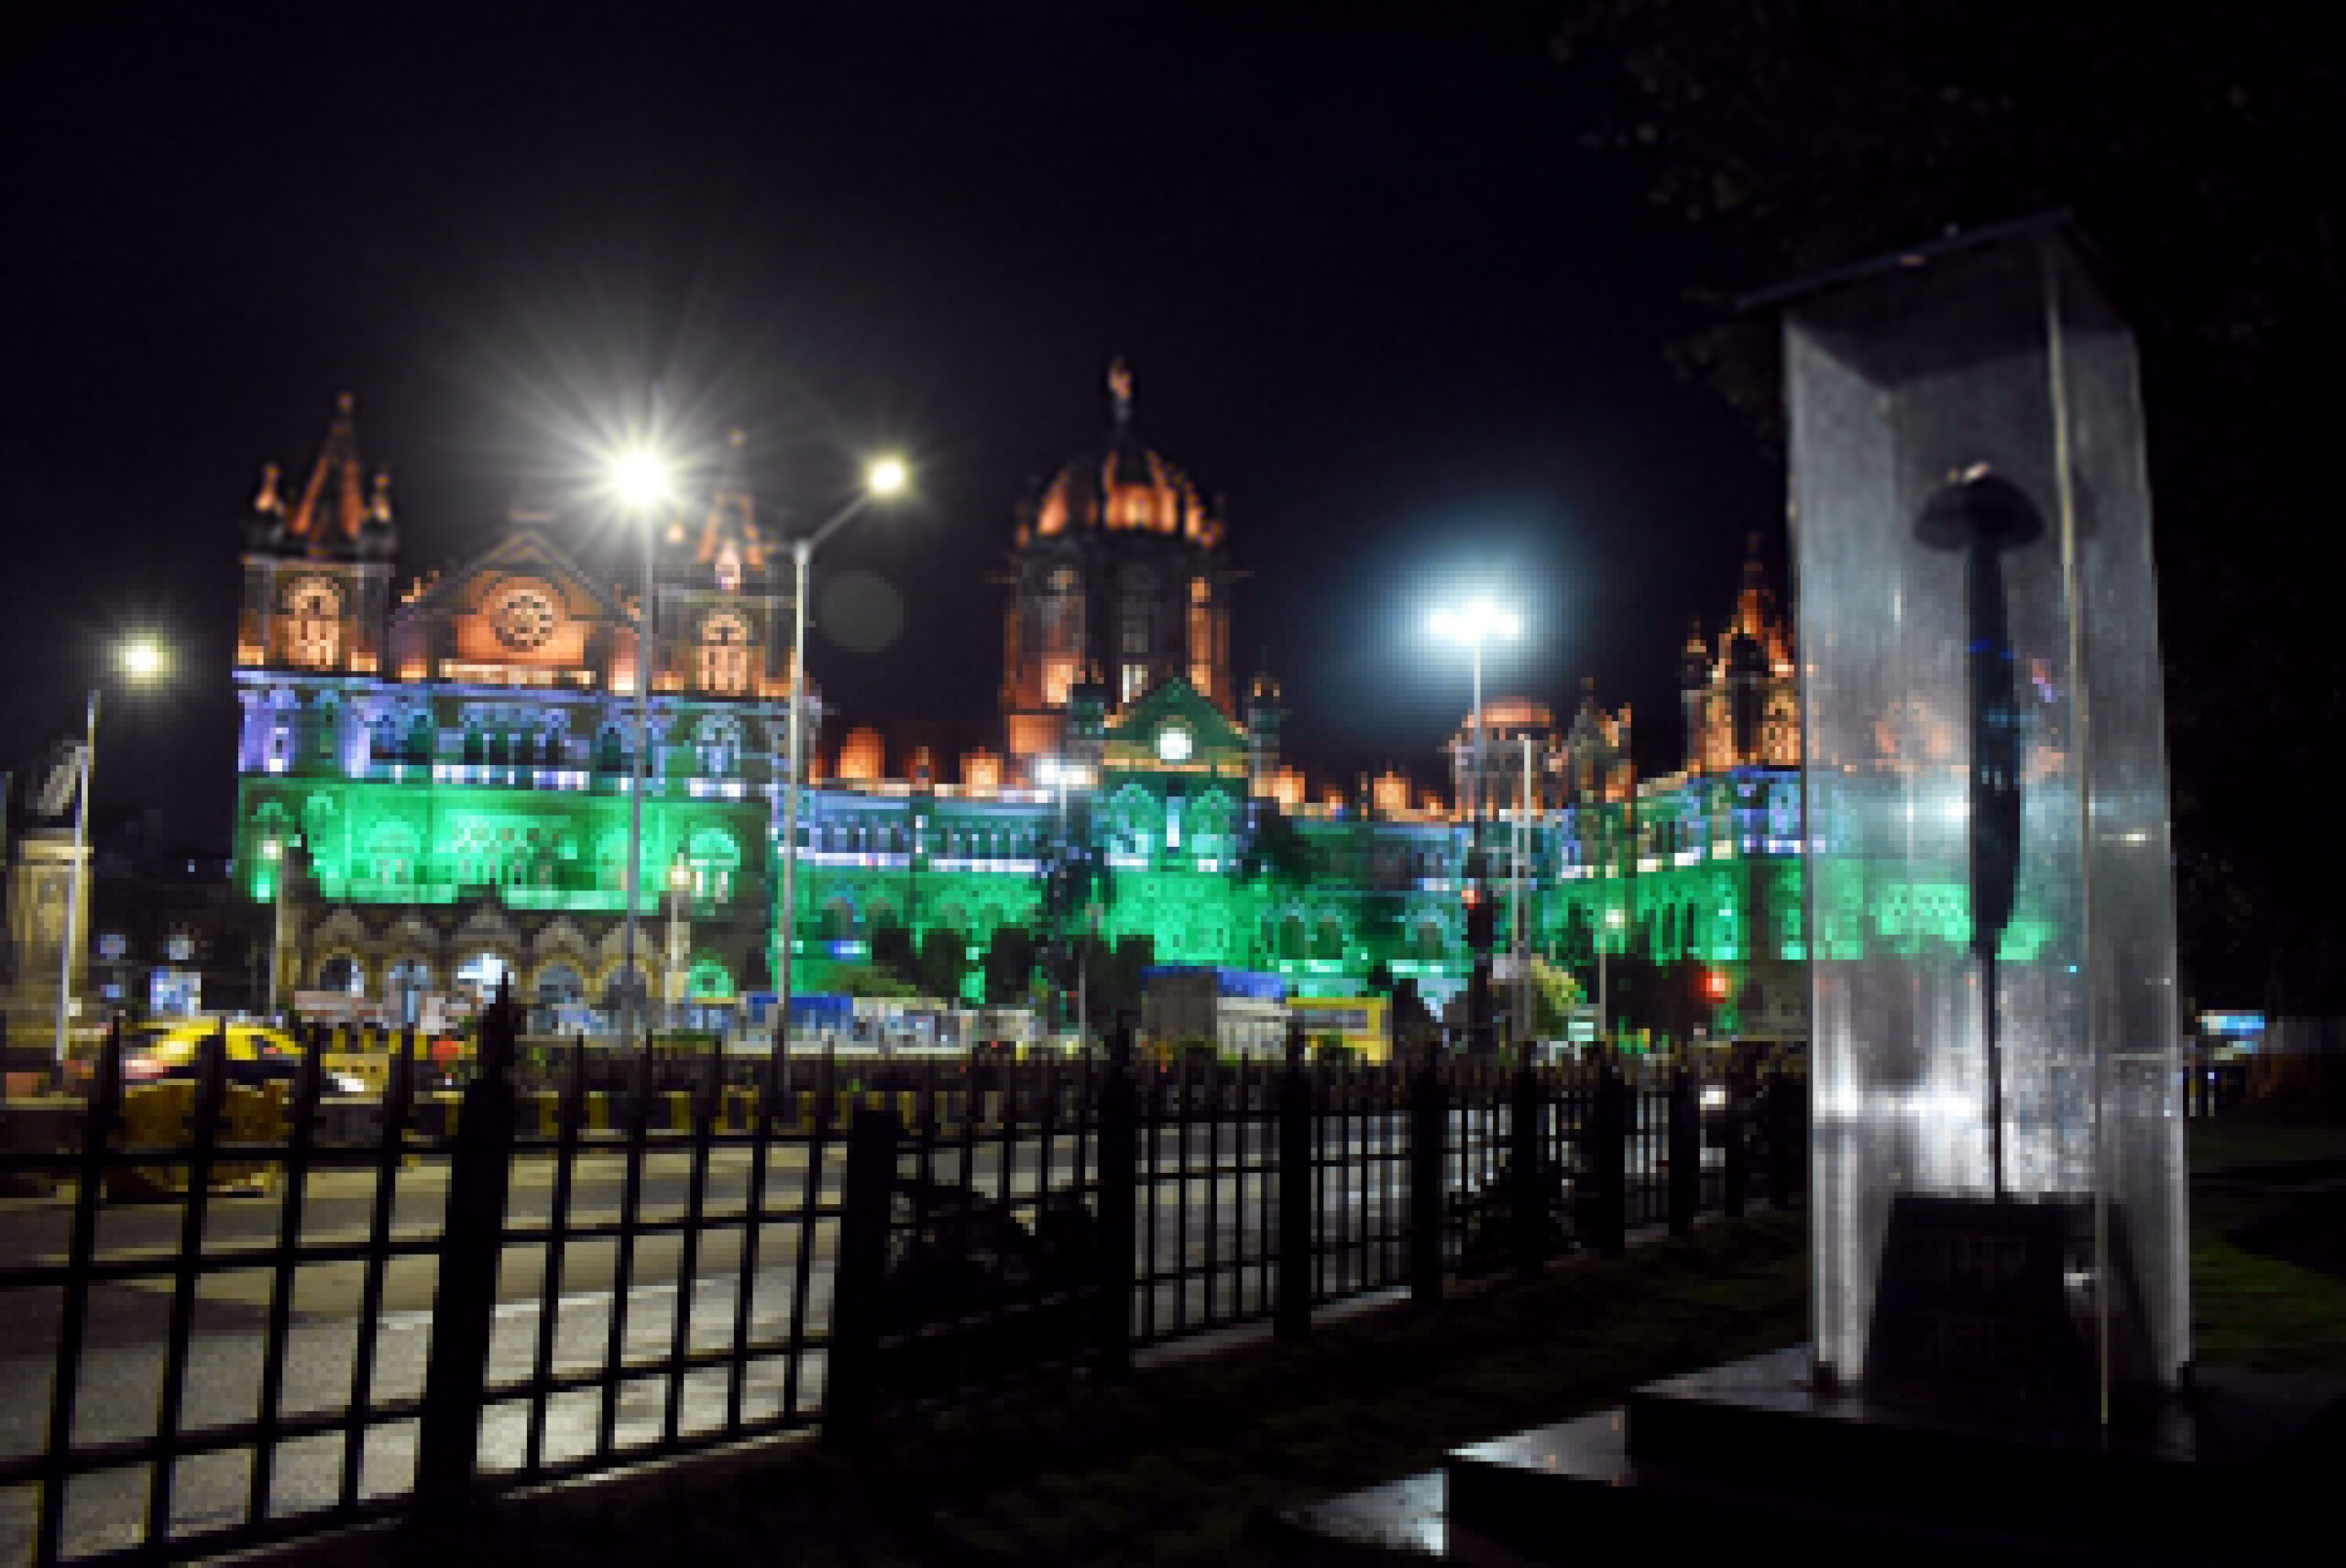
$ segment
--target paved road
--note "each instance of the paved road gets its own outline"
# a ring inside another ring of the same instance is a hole
[[[1143,1145],[1142,1266],[1157,1272],[1212,1266],[1211,1303],[1205,1278],[1163,1281],[1145,1295],[1141,1320],[1154,1332],[1262,1312],[1270,1283],[1261,1259],[1276,1219],[1266,1166],[1265,1127],[1224,1128],[1214,1140],[1217,1171],[1209,1179],[1206,1129],[1189,1129],[1190,1177],[1180,1178],[1180,1133],[1165,1128]],[[836,1210],[844,1152],[833,1143],[812,1172],[804,1143],[770,1150],[757,1268],[749,1281],[751,1345],[777,1347],[747,1365],[743,1408],[750,1420],[820,1409],[825,1367],[820,1350],[786,1354],[794,1321],[818,1334],[828,1326],[836,1218],[802,1219],[806,1204]],[[622,1363],[649,1365],[668,1359],[685,1304],[692,1351],[729,1352],[742,1288],[741,1243],[750,1161],[746,1149],[717,1149],[709,1160],[695,1278],[680,1280],[681,1240],[674,1235],[638,1238],[621,1327]],[[93,1288],[75,1437],[77,1447],[152,1433],[163,1369],[172,1282],[168,1277]],[[1334,1295],[1398,1281],[1406,1264],[1398,1245],[1362,1240],[1368,1232],[1398,1231],[1408,1202],[1398,1118],[1326,1127],[1321,1234],[1354,1242],[1327,1259],[1321,1288]],[[182,1424],[192,1429],[255,1418],[273,1273],[255,1267],[206,1277],[198,1298]],[[283,1395],[287,1413],[341,1410],[349,1401],[357,1362],[362,1265],[305,1265],[298,1276]],[[45,1441],[59,1308],[56,1291],[0,1291],[0,1453],[37,1453]],[[553,1371],[593,1371],[608,1365],[615,1303],[616,1243],[570,1243],[553,1304]],[[428,1254],[389,1267],[374,1356],[374,1399],[414,1398],[422,1389],[436,1266]],[[545,1316],[545,1248],[529,1243],[506,1248],[492,1344],[491,1382],[518,1382],[534,1373]],[[138,1541],[147,1476],[137,1468],[76,1484],[67,1522],[71,1552]],[[251,1458],[238,1452],[182,1465],[171,1511],[176,1530],[219,1526],[243,1519]],[[306,1192],[302,1233],[308,1241],[361,1242],[369,1234],[375,1183],[371,1170],[320,1172]],[[0,1263],[62,1260],[71,1226],[69,1200],[0,1200]],[[283,1447],[272,1489],[280,1511],[310,1512],[339,1495],[341,1440],[325,1437]],[[170,1203],[109,1204],[102,1211],[101,1254],[168,1255],[178,1244],[182,1209]],[[652,1369],[616,1391],[611,1447],[619,1452],[661,1441],[668,1416],[669,1376]],[[399,1171],[393,1234],[421,1241],[437,1236],[448,1192],[445,1161],[434,1158]],[[206,1250],[274,1242],[282,1220],[280,1196],[220,1197],[208,1206]],[[624,1155],[599,1149],[578,1161],[570,1199],[571,1224],[617,1220],[624,1199]],[[599,1390],[549,1400],[543,1450],[549,1463],[595,1452],[603,1413]],[[396,1494],[411,1484],[413,1430],[388,1424],[368,1434],[362,1492]],[[691,1156],[660,1150],[645,1158],[637,1213],[650,1219],[684,1216]],[[725,1421],[729,1373],[720,1366],[681,1377],[680,1431],[716,1431]],[[492,1468],[521,1464],[529,1402],[514,1398],[484,1412],[484,1453]],[[517,1160],[508,1215],[515,1225],[546,1223],[554,1195],[551,1160]],[[21,1556],[31,1525],[30,1497],[0,1496],[0,1557]],[[1010,1192],[1029,1201],[1047,1183],[1041,1147],[1026,1141],[1012,1151]],[[1003,1148],[980,1143],[967,1175],[989,1196],[1002,1190]],[[1067,1185],[1076,1166],[1078,1141],[1068,1135],[1053,1149],[1047,1185]],[[942,1180],[962,1176],[957,1150],[939,1150],[929,1174]],[[1501,1129],[1475,1122],[1476,1140]]]

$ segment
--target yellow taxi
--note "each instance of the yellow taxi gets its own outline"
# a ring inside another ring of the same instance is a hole
[[[195,1075],[203,1042],[224,1030],[219,1020],[190,1018],[147,1023],[126,1031],[123,1042],[123,1075],[127,1084]],[[297,1073],[302,1049],[287,1032],[261,1025],[232,1022],[225,1025],[226,1039],[225,1059],[228,1081],[247,1083],[291,1079]]]

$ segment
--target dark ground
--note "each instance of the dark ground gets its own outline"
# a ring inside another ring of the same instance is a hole
[[[1381,1554],[1299,1539],[1275,1521],[1281,1511],[1435,1466],[1451,1447],[1603,1407],[1639,1383],[1801,1340],[1807,1312],[1806,1216],[1795,1212],[1707,1225],[1688,1240],[1651,1240],[1616,1262],[1575,1258],[1532,1282],[1498,1282],[1423,1312],[1398,1303],[1318,1323],[1309,1344],[1276,1347],[1266,1339],[1158,1357],[1121,1386],[1053,1376],[958,1411],[894,1423],[858,1457],[797,1441],[504,1502],[477,1520],[464,1548],[429,1560],[505,1564],[784,1562],[806,1564],[1022,1563],[1345,1563],[1391,1561]],[[2203,1363],[2346,1375],[2346,1117],[2251,1109],[2193,1129],[2195,1342]],[[392,1539],[377,1533],[300,1554],[305,1568],[369,1568],[400,1560]]]

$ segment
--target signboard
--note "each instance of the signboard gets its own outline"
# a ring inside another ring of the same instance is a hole
[[[385,1004],[341,991],[297,991],[292,997],[292,1008],[304,1020],[323,1024],[388,1024],[390,1013]]]
[[[193,970],[159,968],[150,972],[148,1006],[151,1014],[159,1016],[191,1016],[201,1010],[201,971]]]
[[[1382,1060],[1388,1053],[1388,999],[1380,995],[1343,998],[1289,997],[1288,1004],[1290,1019],[1300,1025],[1307,1038],[1314,1041],[1326,1035],[1336,1035],[1346,1047],[1361,1051],[1371,1060]]]
[[[475,1016],[478,1005],[473,997],[428,992],[418,998],[417,1026],[426,1035],[439,1035],[457,1032]]]

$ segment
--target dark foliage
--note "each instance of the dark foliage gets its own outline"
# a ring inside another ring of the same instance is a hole
[[[2346,682],[2329,595],[2346,561],[2346,474],[2330,455],[2325,413],[2346,338],[2346,137],[2334,7],[2308,0],[2241,8],[2080,0],[2052,6],[1996,0],[1924,0],[1890,8],[1858,0],[1575,0],[1557,35],[1557,54],[1616,105],[1595,139],[1646,170],[1652,200],[1706,242],[1711,326],[1671,347],[1676,364],[1735,401],[1772,452],[1781,445],[1774,323],[1733,313],[1735,294],[1986,222],[2066,205],[2115,262],[2141,333],[2161,586],[2178,902],[2187,999],[2299,1012],[2346,1009],[2346,943],[2333,905],[2346,855],[2320,827],[2330,802],[2330,739],[2346,711]]]

